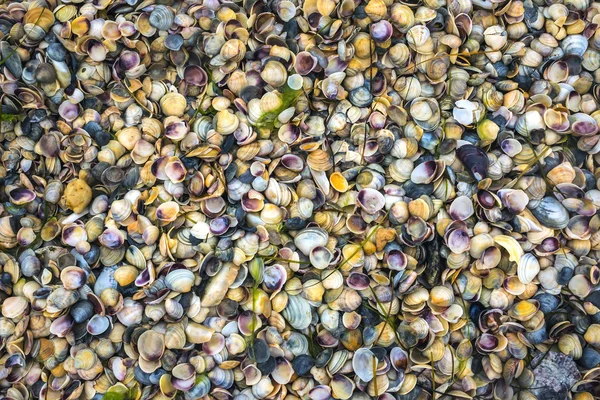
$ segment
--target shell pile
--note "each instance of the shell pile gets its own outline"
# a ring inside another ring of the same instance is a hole
[[[580,369],[574,385],[564,389],[572,399],[587,400],[600,397],[600,110],[600,3],[589,0],[32,0],[0,4],[0,398],[17,400],[268,399],[302,400],[542,399],[532,359],[553,351]]]

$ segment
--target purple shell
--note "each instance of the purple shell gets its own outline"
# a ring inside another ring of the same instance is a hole
[[[356,272],[351,272],[346,281],[348,286],[353,289],[358,290],[363,290],[369,287],[370,283],[370,279],[368,275]]]
[[[393,31],[393,27],[387,20],[382,20],[378,22],[371,25],[371,35],[375,41],[380,42],[384,42],[391,38]]]
[[[388,253],[387,260],[387,264],[390,269],[398,271],[403,270],[406,268],[408,261],[407,257],[402,251],[398,250],[392,250]]]
[[[185,68],[184,73],[184,81],[190,85],[197,86],[203,86],[207,84],[208,78],[207,74],[204,69],[198,66],[194,65],[190,65]]]

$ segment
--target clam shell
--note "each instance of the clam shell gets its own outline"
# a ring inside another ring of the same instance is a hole
[[[174,14],[172,10],[168,7],[163,5],[156,5],[152,11],[149,16],[149,23],[154,27],[160,30],[168,30],[174,22]]]
[[[287,305],[282,312],[282,316],[286,319],[291,326],[296,329],[305,329],[311,324],[312,318],[312,308],[308,302],[303,298],[299,296],[289,296]]]
[[[307,228],[298,233],[294,239],[294,243],[301,252],[306,255],[310,255],[313,249],[319,246],[324,246],[327,244],[328,236],[327,232],[322,229],[318,228]]]
[[[190,291],[194,283],[195,278],[194,273],[186,269],[178,269],[170,272],[165,278],[165,283],[167,287],[171,290],[182,293],[186,293]]]
[[[4,2],[0,9],[1,154],[0,179],[0,385],[5,399],[191,399],[384,400],[439,398],[528,399],[550,397],[535,357],[548,365],[560,358],[551,378],[559,398],[590,399],[600,393],[600,289],[600,167],[600,7],[593,1],[384,0],[222,1],[48,1]]]
[[[66,289],[73,290],[79,289],[81,287],[85,284],[87,280],[87,276],[86,272],[82,269],[78,267],[67,267],[61,271],[61,276],[60,274],[61,281]]]
[[[352,361],[352,366],[355,372],[360,379],[365,382],[370,382],[374,377],[374,367],[377,363],[375,356],[369,349],[361,348],[355,352]]]
[[[205,289],[205,291],[201,299],[201,305],[204,307],[214,306],[220,303],[225,296],[228,289],[233,283],[237,276],[239,269],[240,268],[232,263],[226,263],[216,275],[212,277]]]
[[[531,283],[535,278],[540,270],[540,266],[539,262],[534,255],[528,253],[523,255],[520,259],[518,263],[517,272],[519,279],[522,283],[527,284]]]
[[[529,206],[532,213],[543,225],[553,229],[563,229],[568,225],[569,219],[569,215],[566,209],[553,197],[548,196],[538,201],[533,202]]]
[[[10,297],[5,300],[2,305],[2,315],[8,318],[16,318],[24,314],[27,310],[29,306],[27,298],[20,296],[15,297]]]

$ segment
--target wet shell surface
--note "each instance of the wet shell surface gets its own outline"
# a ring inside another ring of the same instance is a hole
[[[83,400],[262,400],[592,399],[600,397],[600,2],[589,0],[250,0],[233,2],[220,0],[27,0],[0,5],[0,398]]]

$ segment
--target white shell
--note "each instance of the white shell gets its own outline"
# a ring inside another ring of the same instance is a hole
[[[362,381],[366,382],[370,382],[374,377],[374,370],[373,365],[376,364],[376,359],[374,354],[368,349],[363,347],[357,350],[354,355],[352,361],[352,365],[355,373]]]
[[[535,256],[529,253],[525,253],[521,258],[518,264],[517,273],[520,281],[525,284],[529,284],[533,281],[540,271],[540,266],[539,262]]]
[[[289,296],[287,306],[282,312],[283,316],[294,329],[304,329],[308,327],[312,320],[312,308],[307,300],[306,300],[300,296]]]
[[[316,247],[321,246],[325,246],[328,240],[328,236],[327,232],[322,229],[318,228],[307,228],[296,235],[294,239],[294,243],[301,252],[306,255],[310,255],[310,252]]]

